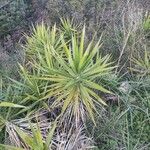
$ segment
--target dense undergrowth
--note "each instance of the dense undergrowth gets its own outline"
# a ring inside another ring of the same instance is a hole
[[[70,8],[72,13],[68,16],[75,19],[61,19],[53,14],[49,18],[58,24],[50,25],[44,22],[32,27],[31,35],[25,34],[25,43],[18,47],[22,52],[20,57],[17,56],[17,60],[13,69],[9,69],[5,71],[1,68],[0,86],[0,149],[17,150],[21,149],[44,150],[52,149],[63,150],[95,149],[96,150],[148,150],[150,147],[150,125],[150,61],[149,40],[150,26],[149,17],[147,13],[141,11],[136,3],[128,3],[122,12],[121,18],[119,18],[119,24],[109,24],[105,21],[106,24],[100,25],[98,20],[101,18],[98,13],[99,8],[104,8],[104,1],[95,5],[95,1],[88,2],[86,1],[73,3],[74,1],[66,2],[64,8],[58,7],[59,12],[63,14],[65,8]],[[115,18],[120,17],[119,13],[122,6],[118,7],[116,2],[111,3],[113,8],[118,8]],[[84,17],[84,13],[89,15],[84,22],[78,23],[77,19]],[[96,18],[90,12],[90,8],[95,8]],[[82,15],[75,17],[73,12],[79,13],[82,9]],[[89,10],[85,9],[83,6],[87,6]],[[81,9],[80,3],[84,4]],[[49,0],[48,5],[52,5]]]

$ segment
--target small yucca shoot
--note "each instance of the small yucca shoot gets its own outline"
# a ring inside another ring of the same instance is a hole
[[[70,40],[71,40],[72,33],[73,34],[77,34],[77,30],[79,26],[78,26],[74,24],[74,20],[73,19],[71,20],[67,18],[67,19],[62,18],[60,19],[61,21],[61,29],[64,35],[65,39]]]
[[[56,49],[59,50],[61,46],[60,44],[61,40],[60,36],[58,35],[58,31],[55,24],[52,28],[50,28],[44,25],[43,21],[41,24],[42,25],[38,25],[35,27],[33,27],[33,32],[31,36],[26,36],[27,42],[26,46],[25,47],[27,53],[27,57],[29,61],[33,61],[35,58],[37,62],[38,61],[39,61],[43,63],[40,56],[42,56],[43,61],[44,59],[50,66],[52,63],[52,56],[50,47],[52,46]]]
[[[145,50],[144,55],[144,57],[143,58],[139,57],[138,59],[134,58],[132,60],[135,65],[135,67],[130,69],[138,74],[136,75],[143,77],[143,76],[150,75],[150,53],[149,55],[148,51]]]
[[[144,30],[149,31],[150,29],[150,15],[146,14],[148,15],[145,17],[144,23],[143,21],[143,26]]]
[[[37,126],[39,125],[33,126],[30,122],[30,127],[32,132],[32,136],[22,130],[18,127],[16,125],[15,130],[16,132],[20,138],[20,140],[22,140],[24,146],[20,147],[15,147],[13,146],[0,144],[0,148],[4,148],[9,150],[26,150],[24,149],[30,150],[28,149],[35,150],[51,150],[52,144],[52,140],[54,133],[54,132],[56,128],[56,121],[55,121],[53,126],[52,127],[49,131],[46,137],[46,139],[43,138],[42,133],[39,127]]]

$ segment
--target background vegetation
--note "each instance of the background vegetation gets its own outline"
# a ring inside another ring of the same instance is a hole
[[[73,0],[59,0],[55,1],[49,0],[5,0],[0,2],[0,102],[0,142],[1,144],[0,149],[13,149],[12,146],[28,149],[53,149],[76,150],[80,149],[119,150],[123,149],[128,150],[148,150],[150,146],[150,89],[150,16],[149,12],[150,8],[150,0],[85,0],[81,1]]]

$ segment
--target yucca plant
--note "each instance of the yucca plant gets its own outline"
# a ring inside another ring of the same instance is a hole
[[[31,65],[20,66],[21,71],[21,75],[24,80],[24,83],[15,81],[14,82],[25,89],[21,96],[22,96],[21,104],[29,106],[26,110],[36,105],[40,107],[40,102],[48,99],[51,105],[48,107],[55,108],[62,108],[62,115],[66,114],[67,115],[76,120],[77,125],[80,121],[85,119],[85,114],[88,114],[94,123],[94,112],[97,112],[97,106],[107,105],[106,104],[99,95],[102,93],[112,93],[101,85],[96,83],[99,78],[109,73],[113,69],[112,62],[110,62],[110,54],[102,57],[99,53],[101,46],[100,39],[95,45],[94,39],[87,45],[85,45],[85,26],[83,29],[81,34],[72,33],[72,36],[70,40],[66,42],[66,40],[62,33],[56,35],[56,26],[54,26],[51,32],[42,24],[35,32],[27,41],[27,52],[30,59],[28,63]]]
[[[44,138],[41,130],[38,125],[39,124],[34,125],[30,123],[30,125],[31,135],[25,131],[24,131],[15,125],[11,125],[12,135],[12,136],[17,137],[14,141],[20,143],[21,147],[16,147],[9,145],[4,145],[0,144],[0,148],[4,148],[9,150],[51,150],[52,148],[52,140],[54,132],[56,128],[56,121],[54,124],[49,130],[45,138]],[[45,128],[44,130],[46,130]]]
[[[73,19],[70,20],[69,18],[66,19],[62,18],[60,19],[61,23],[61,30],[63,33],[66,40],[71,40],[72,34],[77,34],[77,32],[78,34],[77,29],[80,27],[75,24]]]
[[[9,79],[14,83],[11,85],[20,91],[19,95],[20,99],[19,103],[28,106],[22,111],[26,111],[36,106],[41,107],[40,103],[42,99],[45,95],[46,90],[47,92],[47,87],[50,83],[49,82],[31,78],[30,75],[35,76],[41,76],[42,72],[40,68],[38,69],[33,66],[34,62],[38,63],[43,66],[48,66],[46,67],[51,68],[54,62],[51,47],[53,47],[61,54],[60,50],[62,45],[61,42],[61,36],[58,32],[55,25],[50,29],[51,28],[45,26],[43,21],[41,25],[37,25],[33,30],[33,34],[30,36],[26,36],[27,40],[27,42],[24,48],[25,48],[26,54],[26,60],[25,64],[19,64],[20,71],[19,69],[19,71],[21,80],[19,81],[13,79]]]
[[[3,148],[4,150],[4,147],[9,150],[30,149],[34,150],[35,149],[44,150],[48,150],[52,148],[52,140],[57,124],[57,119],[51,118],[48,116],[53,112],[50,112],[47,110],[43,108],[42,108],[35,111],[28,111],[28,112],[25,117],[20,118],[21,114],[19,117],[19,120],[17,116],[15,119],[10,118],[8,119],[3,119],[5,123],[5,136],[3,137],[5,145],[4,144],[0,144],[0,149]],[[17,107],[19,106],[14,106]],[[11,146],[13,145],[14,147]]]
[[[150,15],[146,14],[148,15],[146,16],[144,22],[143,23],[143,27],[145,31],[149,31],[150,29]]]
[[[40,60],[39,53],[45,59],[47,59],[48,56],[49,62],[53,61],[51,59],[51,53],[50,48],[52,45],[55,49],[59,50],[60,45],[60,41],[61,39],[59,35],[58,36],[58,31],[55,24],[52,28],[50,28],[44,25],[43,21],[41,24],[36,26],[37,27],[33,27],[33,33],[29,36],[25,35],[26,39],[27,39],[27,43],[25,47],[25,49],[27,53],[27,57],[29,60],[33,60],[35,57],[37,62],[39,58]],[[46,58],[44,57],[45,55],[47,56]]]
[[[8,86],[4,88],[1,87],[1,91],[0,104],[0,131],[4,129],[8,121],[12,119],[13,115],[15,115],[15,113],[20,111],[27,108],[25,107],[27,106],[22,105],[19,103],[18,102],[16,99],[18,99],[17,91],[13,90],[12,89],[11,85]]]
[[[46,92],[44,99],[51,97],[56,97],[51,107],[57,107],[62,105],[62,115],[69,109],[67,108],[71,108],[69,112],[70,117],[75,116],[76,123],[80,120],[84,120],[83,112],[86,111],[94,123],[94,111],[97,111],[96,105],[107,105],[101,98],[97,92],[110,93],[111,92],[95,82],[100,77],[109,73],[114,67],[112,67],[112,62],[109,62],[110,58],[110,54],[103,57],[99,54],[100,46],[101,48],[100,39],[94,46],[94,42],[92,40],[86,47],[84,42],[85,36],[85,28],[84,26],[81,36],[77,37],[75,33],[72,37],[70,44],[66,43],[64,39],[61,39],[62,45],[62,50],[65,54],[65,57],[58,53],[56,49],[51,45],[52,56],[55,60],[55,63],[53,63],[53,66],[49,66],[37,63],[34,60],[34,66],[42,71],[41,76],[34,76],[30,75],[31,79],[39,79],[43,81],[46,81],[50,83]],[[44,57],[39,54],[39,57]]]
[[[20,105],[10,102],[0,102],[0,113],[1,111],[0,116],[0,132],[5,128],[7,123],[11,117],[12,115],[11,108],[16,109],[19,111],[21,110],[19,109],[23,109],[27,107]],[[7,109],[2,109],[2,108],[6,108]]]
[[[10,122],[15,114],[27,108],[25,106],[18,104],[16,98],[17,100],[17,92],[13,91],[10,90],[12,90],[10,86],[9,85],[7,89],[3,89],[2,92],[2,97],[0,97],[0,102],[1,100],[0,105],[0,143],[4,141],[6,136],[6,129],[8,122]],[[13,94],[11,93],[14,92]],[[0,148],[1,150],[1,145]],[[4,149],[3,147],[2,149]]]
[[[139,59],[133,58],[132,60],[135,65],[135,67],[130,69],[135,72],[136,72],[138,76],[143,77],[149,75],[150,75],[150,55],[148,51],[146,50],[145,50],[143,59],[142,57],[137,58]]]

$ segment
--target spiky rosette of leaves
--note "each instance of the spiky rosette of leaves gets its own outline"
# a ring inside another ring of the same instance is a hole
[[[143,59],[142,57],[136,58],[132,58],[132,61],[135,65],[135,67],[131,68],[130,67],[131,71],[132,71],[136,73],[137,73],[137,75],[141,77],[148,76],[150,75],[150,53],[146,50],[145,50]]]
[[[106,89],[102,86],[96,83],[96,79],[100,77],[109,73],[114,67],[112,67],[112,62],[109,62],[110,58],[110,54],[103,57],[99,54],[99,52],[101,45],[100,40],[94,45],[93,39],[86,47],[85,44],[85,28],[84,26],[81,36],[78,37],[74,34],[69,44],[65,42],[63,38],[61,39],[62,43],[62,50],[65,54],[65,57],[59,53],[53,46],[50,47],[52,56],[55,60],[52,66],[48,65],[43,65],[43,63],[38,63],[34,62],[34,64],[38,69],[42,70],[41,76],[31,76],[31,78],[50,82],[49,89],[47,89],[47,92],[43,98],[44,99],[48,98],[52,96],[55,97],[55,101],[53,102],[52,107],[58,107],[62,103],[62,115],[67,111],[67,109],[71,107],[71,112],[69,112],[70,116],[75,116],[76,121],[83,120],[82,116],[82,110],[85,110],[93,121],[94,123],[94,114],[97,110],[96,105],[102,105],[100,104],[107,105],[102,99],[97,92],[98,91],[106,93],[112,93]],[[39,57],[43,57],[39,55]],[[44,56],[47,57],[49,56]]]

